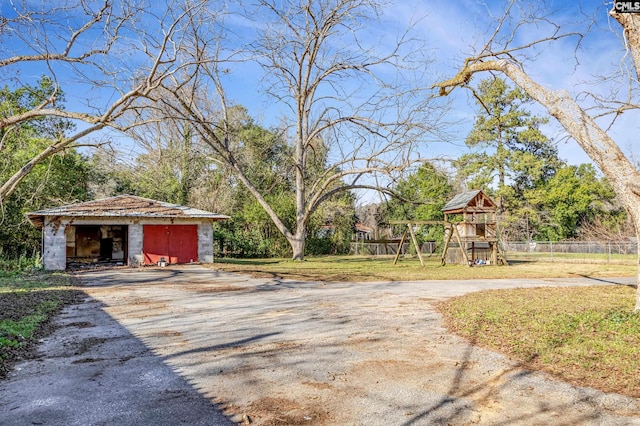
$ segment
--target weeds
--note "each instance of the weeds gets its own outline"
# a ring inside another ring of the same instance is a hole
[[[15,258],[6,257],[0,247],[0,273],[33,271],[42,269],[42,259],[37,253],[32,256],[28,256],[22,253],[19,257]]]
[[[71,288],[71,280],[68,275],[59,273],[48,273],[35,269],[28,269],[29,272],[17,270],[13,267],[11,271],[0,271],[0,377],[4,376],[13,362],[28,357],[35,341],[52,327],[49,319],[65,305],[76,301],[81,292]]]

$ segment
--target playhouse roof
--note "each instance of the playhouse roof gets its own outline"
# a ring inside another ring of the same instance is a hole
[[[120,195],[113,197],[57,207],[49,209],[28,213],[26,215],[30,222],[37,227],[42,227],[46,216],[73,217],[98,217],[102,218],[117,217],[162,218],[192,218],[212,220],[220,220],[229,219],[229,216],[219,214],[179,205],[159,201],[130,195]]]
[[[494,211],[496,208],[495,202],[488,197],[480,190],[471,190],[458,194],[445,205],[442,210],[445,213],[460,213],[465,209],[471,207],[481,210],[490,210]]]

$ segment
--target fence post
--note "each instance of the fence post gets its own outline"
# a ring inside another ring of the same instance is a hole
[[[553,242],[550,242],[550,249],[551,259],[552,263],[554,261],[553,246]]]

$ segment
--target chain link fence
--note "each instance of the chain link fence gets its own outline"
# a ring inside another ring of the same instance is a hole
[[[508,260],[539,261],[555,262],[560,261],[571,262],[637,264],[638,254],[638,245],[636,241],[624,240],[622,241],[575,241],[553,242],[500,242],[500,248]],[[352,242],[350,254],[372,256],[388,256],[397,254],[399,240],[387,240],[389,241],[359,242]],[[421,250],[423,254],[440,254],[442,248],[434,242],[427,242],[422,245]],[[401,254],[406,254],[410,252],[410,243],[406,241],[401,249]]]
[[[507,259],[522,260],[561,261],[575,261],[601,263],[636,263],[638,256],[638,246],[636,241],[623,240],[625,241],[574,241],[552,242],[501,242],[501,247]]]

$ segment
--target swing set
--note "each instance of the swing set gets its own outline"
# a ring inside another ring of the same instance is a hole
[[[415,228],[422,226],[444,226],[444,242],[441,257],[441,265],[446,265],[449,247],[453,248],[457,245],[460,251],[462,261],[468,266],[489,264],[496,265],[508,265],[506,258],[499,248],[496,223],[497,209],[496,204],[480,190],[475,190],[456,195],[442,210],[444,217],[444,221],[390,221],[391,224],[406,226],[399,243],[393,265],[397,264],[404,243],[409,235],[422,266],[425,265],[415,232]],[[448,219],[452,216],[460,220],[455,222]],[[455,238],[455,242],[451,241]]]

